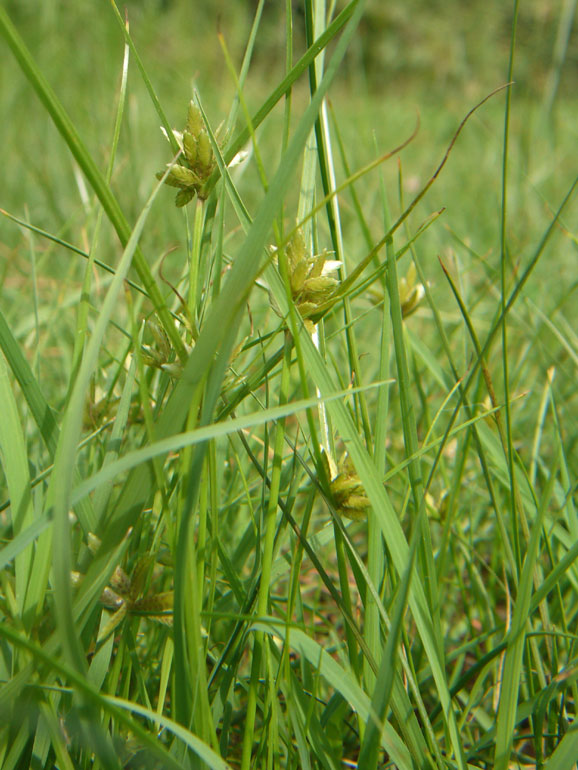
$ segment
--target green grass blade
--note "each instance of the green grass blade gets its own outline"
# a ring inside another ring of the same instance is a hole
[[[46,445],[51,454],[55,453],[59,434],[59,430],[54,413],[45,398],[40,387],[11,330],[1,310],[0,311],[0,345],[8,364],[20,386],[23,394]]]
[[[495,770],[507,770],[510,763],[510,756],[513,743],[516,712],[522,668],[522,658],[526,641],[525,633],[533,590],[533,576],[539,549],[542,527],[542,515],[536,515],[532,526],[531,535],[525,557],[519,584],[511,627],[508,632],[508,641],[500,686],[500,698],[496,723]]]
[[[544,770],[573,770],[576,766],[576,758],[578,755],[578,729],[572,726],[566,734],[565,734],[552,755],[544,766]]]
[[[360,687],[352,673],[341,667],[328,652],[300,630],[295,628],[290,628],[289,645],[297,652],[306,658],[321,674],[344,698],[356,711],[364,721],[370,718],[371,710],[370,700]],[[411,759],[407,750],[390,724],[386,722],[381,737],[382,744],[400,768],[412,767]],[[286,638],[288,630],[273,619],[269,623],[263,622],[254,623],[253,628],[269,635],[275,635],[282,639]]]
[[[397,515],[382,484],[381,477],[359,436],[350,414],[343,404],[333,402],[328,406],[336,427],[345,444],[369,499],[396,569],[400,576],[404,574],[409,558],[409,548]],[[458,765],[463,768],[463,752],[452,707],[443,663],[439,655],[441,641],[435,632],[432,616],[421,581],[415,575],[411,586],[409,603],[433,673],[449,730]],[[300,330],[300,339],[308,373],[322,394],[331,392],[334,386],[324,363],[306,331]],[[270,269],[266,274],[276,300],[281,308],[286,308],[285,290],[277,273]]]
[[[358,2],[353,2],[350,26],[343,32],[325,76],[316,94],[301,120],[264,199],[260,206],[245,240],[229,272],[221,292],[212,305],[196,345],[184,369],[181,377],[159,421],[157,435],[161,438],[179,431],[184,422],[187,408],[198,385],[203,382],[213,364],[215,353],[221,345],[225,331],[231,327],[262,268],[261,255],[265,246],[271,225],[291,184],[293,174],[308,134],[314,122],[322,100],[335,74],[355,29],[361,10]],[[151,491],[149,470],[143,467],[130,476],[119,500],[116,517],[119,533],[124,531],[131,525]]]
[[[12,535],[17,536],[33,524],[35,517],[31,491],[25,438],[12,388],[9,381],[7,368],[4,358],[0,355],[0,402],[3,406],[0,421],[0,459],[11,501]],[[29,578],[32,551],[29,546],[19,550],[15,560],[15,593],[21,614]]]
[[[394,600],[392,621],[382,658],[372,697],[371,710],[366,723],[366,727],[361,746],[358,762],[360,766],[372,770],[378,766],[378,754],[380,743],[381,726],[386,716],[395,681],[396,667],[392,662],[397,659],[398,648],[401,636],[402,628],[417,550],[418,538],[414,536],[410,549],[409,559],[406,570],[398,586],[398,593]],[[427,758],[423,757],[424,764]]]
[[[345,399],[357,390],[368,390],[390,384],[389,382],[371,383],[361,388],[341,390],[319,398],[301,399],[257,412],[204,426],[163,439],[131,452],[105,465],[93,476],[84,480],[74,488],[73,501],[77,502],[92,491],[110,483],[116,476],[146,463],[151,459],[175,452],[186,447],[204,443],[211,440],[225,437],[247,429],[259,426],[269,422],[275,422],[289,416],[337,399]]]
[[[132,702],[102,694],[83,676],[54,656],[49,654],[37,645],[25,639],[12,629],[4,625],[0,627],[0,636],[9,640],[13,644],[29,652],[31,656],[49,667],[60,675],[82,694],[90,703],[102,709],[134,734],[144,747],[164,763],[164,767],[182,770],[181,766],[162,745],[155,734],[151,734],[125,712],[131,712],[158,721],[172,732],[214,770],[231,770],[230,766],[219,757],[205,744],[187,730],[166,717],[160,717],[152,711]]]
[[[167,118],[141,58],[130,34],[128,23],[122,17],[114,0],[110,0],[111,7],[117,21],[124,36],[126,44],[129,48],[136,63],[152,103],[164,129],[168,140],[171,146],[172,153],[175,155],[179,152],[179,147]]]
[[[82,257],[88,261],[91,257],[88,253],[59,237],[31,224],[0,208],[0,213],[4,216],[20,226],[29,230],[45,238]],[[108,264],[97,258],[93,257],[94,264],[112,275],[116,274],[114,268]],[[147,292],[138,284],[126,277],[125,281],[130,287],[144,296],[148,297]]]
[[[309,48],[257,111],[251,121],[252,129],[255,130],[264,120],[283,96],[291,89],[294,84],[308,68],[315,59],[348,23],[359,5],[358,0],[349,2],[322,34]],[[250,128],[245,128],[227,148],[224,154],[225,161],[227,165],[244,146],[250,138]],[[217,181],[215,176],[213,184]]]
[[[162,180],[156,186],[140,216],[130,237],[106,297],[86,350],[69,402],[55,458],[46,505],[53,510],[54,523],[53,564],[56,614],[62,638],[63,648],[70,662],[80,671],[85,671],[85,660],[75,628],[75,619],[73,615],[70,576],[72,568],[68,511],[70,507],[70,499],[77,448],[82,428],[84,403],[91,378],[98,364],[98,357],[103,338],[123,287],[123,280],[131,265],[143,229],[155,198],[162,185]]]
[[[49,405],[32,370],[12,332],[9,327],[0,309],[0,345],[9,366],[19,385],[43,440],[52,458],[55,453],[60,433],[54,412]],[[79,519],[85,532],[93,531],[95,527],[95,519],[92,504],[88,499],[80,502],[77,511]]]
[[[35,62],[4,8],[0,8],[0,30],[22,70],[44,106],[100,201],[105,212],[115,229],[123,246],[126,246],[131,235],[131,229],[117,201],[105,179],[85,147],[72,122],[49,83]],[[134,255],[134,265],[163,326],[179,355],[184,358],[186,354],[183,343],[170,316],[164,300],[141,251],[137,249]]]

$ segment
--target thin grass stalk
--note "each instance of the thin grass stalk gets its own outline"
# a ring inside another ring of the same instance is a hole
[[[567,52],[576,14],[577,0],[563,0],[559,18],[557,32],[552,55],[552,65],[545,86],[542,110],[551,120],[554,106],[564,65],[567,58]]]
[[[199,543],[195,544],[192,531],[192,520],[194,508],[198,510],[199,530],[206,528],[206,505],[203,505],[204,489],[208,482],[206,442],[193,452],[185,452],[181,461],[183,465],[183,491],[178,525],[176,531],[179,539],[176,547],[175,570],[175,627],[179,630],[175,635],[175,699],[179,709],[178,714],[180,723],[193,725],[196,732],[217,751],[218,742],[212,717],[206,666],[206,645],[202,634],[203,580],[205,569],[206,551],[198,552]],[[199,403],[192,402],[188,420],[190,426],[196,425],[199,419]],[[209,382],[205,392],[209,401],[213,401]],[[201,414],[201,423],[207,416]],[[202,392],[199,387],[199,399]]]
[[[358,765],[369,770],[377,769],[378,764],[380,744],[380,736],[392,695],[397,669],[395,663],[398,658],[398,649],[402,635],[404,615],[406,611],[408,595],[419,541],[419,531],[416,527],[413,535],[407,568],[398,585],[398,593],[394,600],[391,623],[386,644],[383,653],[379,672],[372,690],[372,707],[365,725],[365,730],[361,736],[361,747],[358,759]],[[424,756],[424,767],[428,764]]]
[[[341,532],[334,516],[333,520],[335,551],[343,607],[345,611],[349,616],[354,617],[354,611],[351,595],[349,563],[347,557]],[[362,673],[361,662],[356,638],[350,626],[345,624],[348,659],[352,669],[358,681],[361,681]],[[361,725],[359,729],[364,729]]]
[[[286,78],[291,71],[293,64],[293,10],[291,0],[285,0],[285,37],[286,43],[285,66]],[[292,103],[292,89],[290,86],[285,95],[284,108],[284,118],[282,148],[283,153],[286,149],[289,141],[290,122]]]
[[[507,646],[503,664],[498,711],[496,721],[496,736],[494,758],[495,770],[508,770],[515,732],[516,717],[524,652],[526,643],[526,627],[531,603],[533,582],[532,578],[538,554],[544,513],[543,509],[537,511],[524,561],[511,624],[507,636]]]
[[[106,452],[102,465],[103,468],[118,458],[123,434],[127,427],[137,368],[137,358],[133,357],[128,370],[117,413],[106,448]],[[104,519],[112,491],[112,483],[104,484],[97,489],[94,496],[94,507],[96,519],[99,524]]]
[[[315,59],[348,23],[354,16],[359,6],[359,0],[351,0],[328,27],[325,31],[306,52],[283,80],[274,90],[253,117],[250,123],[254,131],[259,126],[275,106],[279,100],[289,92],[293,85],[308,68]],[[250,128],[245,128],[230,145],[228,145],[224,153],[224,160],[227,165],[244,146],[250,138]],[[217,182],[219,174],[216,170],[208,183],[208,189]]]
[[[198,504],[201,482],[198,477],[202,470],[198,468],[203,459],[195,456],[195,448],[189,447],[181,454],[180,461],[182,471],[179,475],[182,480],[175,534],[178,541],[173,544],[175,556],[174,603],[175,647],[175,677],[174,681],[175,713],[179,722],[184,725],[192,725],[206,737],[215,740],[208,712],[208,690],[206,680],[206,665],[203,653],[204,645],[201,635],[201,605],[199,601],[199,580],[195,569],[198,563],[192,530],[193,513]],[[199,419],[200,404],[202,397],[202,388],[198,387],[189,409],[187,421],[188,427],[196,426]]]
[[[114,276],[115,270],[113,267],[99,259],[57,236],[18,217],[1,208],[0,209],[0,214],[22,227],[47,239],[80,256],[87,261],[92,259],[92,263]],[[145,289],[141,286],[130,279],[126,278],[126,284],[136,291],[144,296],[148,297]]]
[[[311,213],[315,211],[316,181],[318,162],[317,133],[312,129],[305,145],[298,206],[297,220],[302,223],[301,232],[306,243],[312,254],[316,254],[318,241],[316,227],[316,219]],[[322,4],[317,4],[315,0],[309,0],[305,3],[306,31],[306,38],[308,45],[323,32],[325,21]],[[320,429],[320,447],[316,456],[318,461],[320,456],[320,448],[324,447],[329,456],[333,457],[333,435],[325,407],[322,402],[318,410]],[[319,56],[310,63],[308,70],[311,95],[316,90],[313,86],[322,75],[324,52],[320,52]],[[325,344],[323,323],[319,323],[313,331],[312,338],[316,346],[324,356]],[[292,327],[296,342],[297,361],[301,361],[298,337],[294,334],[298,326],[294,319],[295,313],[291,311]],[[312,416],[307,415],[313,441],[317,447],[317,432],[314,426]],[[304,374],[304,367],[300,365],[301,381],[304,395],[309,391]],[[287,294],[291,305],[291,298],[289,290]],[[291,237],[286,235],[287,240]],[[284,276],[285,281],[289,280]]]
[[[127,306],[130,312],[134,342],[133,349],[133,355],[136,362],[139,399],[141,406],[147,442],[154,442],[157,438],[157,433],[154,414],[152,407],[153,400],[151,392],[151,384],[144,363],[142,353],[144,330],[144,323],[138,328],[138,314],[130,293],[126,292]],[[157,487],[164,496],[166,486],[162,458],[156,457],[151,465]]]
[[[353,182],[348,187],[348,192],[351,197],[352,203],[367,249],[372,251],[373,245],[373,239],[360,201]],[[328,107],[331,118],[331,125],[336,141],[346,180],[353,176],[348,160],[342,136],[339,127],[339,121],[330,102]],[[376,269],[378,266],[378,260],[376,255]]]
[[[501,323],[502,361],[504,400],[506,454],[510,479],[510,498],[509,503],[512,520],[512,532],[516,558],[519,570],[523,559],[519,538],[519,517],[524,515],[517,499],[518,495],[514,470],[514,459],[512,429],[510,409],[510,397],[508,347],[506,306],[507,288],[507,212],[508,194],[507,196],[510,129],[511,101],[512,89],[507,89],[504,116],[504,129],[501,188],[500,247],[500,261]],[[518,12],[518,0],[514,0],[512,28],[510,42],[510,52],[508,70],[508,81],[512,82],[514,67],[514,59]]]
[[[326,212],[335,258],[342,264],[339,270],[341,279],[346,278],[346,265],[341,228],[339,202],[336,193],[337,188],[328,121],[326,100],[322,104],[319,116],[315,124],[315,132],[317,147],[318,162],[323,193],[326,200]],[[361,373],[357,345],[351,322],[352,316],[351,308],[347,295],[342,298],[345,323],[348,356],[352,378],[356,385],[363,385]],[[308,43],[311,44],[314,36],[314,31],[318,33],[325,17],[325,3],[320,0],[315,0],[315,30],[313,19],[312,4],[314,0],[310,0],[306,4],[306,30],[308,34]],[[362,391],[355,399],[368,448],[372,446],[372,441],[368,408]],[[322,60],[316,60],[309,70],[311,92],[315,93],[318,78],[322,72]]]
[[[227,361],[232,345],[231,329],[235,329],[240,308],[261,268],[255,256],[261,253],[271,222],[290,184],[292,170],[315,118],[322,98],[343,56],[361,12],[361,8],[355,0],[348,6],[353,14],[350,23],[339,41],[325,77],[300,123],[265,198],[261,204],[245,241],[228,275],[227,281],[208,314],[196,345],[186,364],[181,377],[159,419],[158,432],[161,437],[179,430],[193,393],[203,381],[212,367],[216,348],[221,347],[219,362]],[[144,465],[130,475],[121,493],[114,516],[115,526],[108,531],[103,540],[104,547],[110,548],[118,542],[119,535],[132,525],[151,493],[152,481],[149,469]],[[182,629],[175,636],[175,662],[182,661],[185,647],[184,640],[178,640],[183,628],[181,604],[183,600],[183,583],[179,586],[177,570],[175,576],[175,629]],[[185,700],[177,704],[177,712],[187,713]],[[181,684],[177,679],[177,692]]]
[[[300,540],[295,536],[288,585],[287,612],[286,616],[287,624],[287,634],[286,643],[283,648],[283,658],[279,670],[279,678],[285,676],[286,681],[289,681],[290,669],[290,635],[292,618],[296,615],[296,623],[304,623],[303,608],[300,592],[300,574],[304,553],[304,549]],[[313,489],[308,496],[300,526],[302,537],[306,539],[317,492]],[[305,674],[309,673],[307,667]]]
[[[560,417],[555,397],[553,391],[553,372],[549,377],[549,399],[556,432],[561,482],[565,490],[570,490],[572,486],[571,482],[566,454],[564,448],[563,438]],[[560,611],[561,621],[563,629],[566,633],[568,626],[568,621],[566,617],[560,584],[556,582],[557,600]],[[566,495],[565,506],[569,514],[568,520],[576,521],[576,513],[571,494]],[[576,682],[572,682],[572,689],[574,702],[578,704],[578,687]],[[546,542],[549,552],[550,563],[555,566],[555,561],[549,547],[549,538],[546,538]],[[573,641],[572,646],[568,651],[568,658],[571,658],[576,643]]]
[[[37,271],[36,252],[33,238],[29,229],[27,235],[27,240],[29,245],[31,272],[32,295],[34,317],[35,335],[35,353],[33,361],[33,366],[36,372],[36,376],[39,377],[40,371],[40,363],[38,354],[40,347],[39,297]]]
[[[71,757],[67,749],[66,741],[61,728],[61,724],[56,710],[54,704],[42,702],[39,708],[41,716],[45,724],[50,737],[50,746],[54,751],[55,756],[59,766],[64,770],[77,770]]]
[[[341,595],[337,603],[345,619],[353,618],[349,581],[349,572],[341,534],[336,517],[340,514],[334,513],[333,521],[336,556],[340,583]],[[307,410],[307,417],[319,481],[326,489],[329,481],[325,476],[324,464],[321,458],[321,450],[322,444],[318,439],[318,434],[311,410]],[[307,379],[303,354],[301,348],[300,334],[296,332],[297,322],[293,304],[289,298],[289,318],[296,349],[302,388],[305,394],[308,392]],[[359,680],[361,674],[358,654],[359,630],[350,622],[346,622],[346,636],[350,663]],[[322,416],[324,412],[324,403],[322,402],[320,412]],[[286,278],[285,284],[288,292],[288,279]],[[366,658],[372,662],[371,657]],[[368,650],[367,645],[364,650]]]
[[[123,34],[126,45],[128,45],[132,53],[133,58],[136,63],[147,91],[150,99],[165,131],[171,147],[172,153],[176,155],[179,151],[179,146],[174,136],[169,122],[166,116],[144,65],[130,34],[128,22],[127,18],[123,19],[114,0],[110,0],[111,9],[116,19]]]
[[[316,220],[312,213],[315,209],[316,179],[318,167],[318,161],[317,132],[312,128],[305,146],[297,216],[298,222],[302,223],[301,230],[306,243],[311,249],[313,255],[316,249],[316,234],[312,231]],[[324,15],[316,16],[316,0],[308,0],[304,4],[306,40],[308,46],[325,25]],[[320,51],[320,55],[310,62],[308,69],[310,95],[314,93],[314,85],[322,75],[322,64],[324,53]]]
[[[386,245],[387,266],[386,281],[389,298],[393,340],[397,366],[402,423],[407,457],[416,456],[419,448],[413,403],[406,356],[402,315],[397,278],[397,262],[391,238]],[[419,460],[408,463],[408,470],[415,510],[416,519],[414,526],[421,520],[423,528],[419,560],[428,597],[439,648],[439,655],[443,654],[443,638],[441,632],[439,598],[433,558],[433,551],[429,526],[425,512],[425,503],[422,473]]]
[[[225,41],[224,37],[220,34],[219,39],[227,67],[236,88],[236,98],[242,110],[244,119],[248,129],[253,152],[259,177],[264,191],[266,192],[268,188],[267,177],[258,142],[249,109],[246,102],[242,88],[242,83],[236,72],[235,68]]]
[[[260,26],[265,0],[260,0],[255,11],[252,26],[248,38],[238,79],[238,87],[225,125],[227,134],[232,131],[236,123],[240,100],[239,96],[242,92],[248,75]],[[228,50],[225,44],[224,38],[219,31],[218,36],[221,45],[228,58]],[[232,154],[230,160],[233,158],[235,153]],[[236,75],[233,80],[237,80]]]
[[[197,199],[195,203],[191,244],[189,256],[188,295],[187,310],[188,316],[191,321],[193,338],[198,337],[200,287],[199,284],[199,274],[201,265],[202,253],[202,243],[204,231],[205,206],[203,201]]]
[[[408,458],[416,455],[418,451],[417,426],[416,425],[406,356],[402,315],[397,278],[397,263],[391,237],[386,244],[386,254],[387,264],[386,283],[389,297],[393,339],[399,382],[400,406],[405,447]],[[414,460],[408,464],[409,477],[416,517],[412,526],[421,530],[418,560],[431,615],[433,640],[436,645],[439,659],[443,663],[445,656],[445,648],[441,626],[439,595],[430,529],[426,511],[424,487],[420,460]],[[454,738],[454,749],[463,762],[463,748],[461,742],[457,746]]]
[[[206,584],[210,586],[215,590],[214,584],[206,582],[207,561],[209,544],[208,538],[209,534],[209,518],[213,527],[214,520],[218,518],[218,508],[212,505],[213,490],[216,490],[218,480],[216,475],[215,458],[216,447],[212,441],[207,452],[207,457],[201,482],[200,489],[197,519],[198,520],[196,538],[196,560],[197,594],[197,606],[201,612],[204,606],[204,597]]]
[[[35,522],[36,514],[31,489],[26,447],[26,440],[17,405],[8,375],[8,368],[3,356],[0,356],[0,402],[3,406],[0,422],[0,459],[6,485],[11,501],[11,524],[13,536],[17,536]],[[30,572],[33,559],[33,545],[31,542],[15,556],[14,566],[15,580],[15,599],[11,614],[22,622],[27,632],[31,631],[32,623],[27,621],[25,610],[25,598],[31,576]]]
[[[257,602],[257,616],[263,618],[267,616],[269,603],[271,574],[275,541],[276,521],[279,504],[279,499],[282,463],[285,440],[285,419],[279,419],[275,431],[273,463],[267,507],[263,524],[264,538],[262,555],[259,592]],[[267,659],[264,634],[256,631],[253,644],[251,672],[247,703],[241,765],[241,770],[250,770],[252,751],[255,741],[255,724],[257,701],[257,693],[263,665]],[[288,401],[291,366],[292,341],[289,334],[286,334],[284,354],[278,405],[282,406]]]
[[[127,247],[131,234],[131,229],[120,208],[119,204],[83,143],[67,113],[28,50],[4,9],[0,7],[0,31],[4,36],[23,72],[43,104],[100,201],[123,246]],[[185,359],[186,353],[183,343],[171,318],[163,298],[142,252],[137,248],[134,254],[134,264],[145,289],[155,308],[159,319],[180,357]]]
[[[314,203],[316,166],[319,166],[324,195],[326,200],[326,211],[336,258],[343,263],[344,259],[340,226],[338,202],[335,193],[335,176],[332,164],[330,144],[326,114],[325,99],[321,105],[320,113],[315,123],[315,130],[310,139],[310,152],[316,151],[317,164],[309,163],[310,172],[307,176],[305,166],[303,177],[307,185],[300,198],[300,213],[312,208],[309,204]],[[351,597],[348,562],[340,530],[334,518],[334,541],[343,607],[348,615],[353,617],[353,605]],[[326,8],[324,0],[308,0],[305,5],[307,42],[310,46],[315,38],[321,34],[325,25]],[[346,623],[345,628],[349,660],[358,681],[362,675],[358,647],[355,636],[350,626]],[[322,403],[319,412],[321,427],[322,444],[329,457],[333,457],[333,432],[330,419]],[[309,76],[311,95],[316,93],[318,80],[323,74],[323,57],[319,56],[309,68]],[[318,323],[313,338],[314,342],[320,351],[324,350],[324,323]],[[352,370],[356,371],[355,363],[351,363],[351,355],[357,361],[355,345],[350,340],[351,327],[348,326],[348,345]],[[312,254],[317,251],[316,234],[312,219],[311,232]],[[355,384],[362,384],[359,376]],[[363,394],[359,394],[364,404]],[[343,305],[347,305],[346,297]],[[361,722],[359,726],[363,730]]]
[[[283,720],[276,685],[275,666],[278,650],[266,642],[264,647],[265,655],[266,697],[264,704],[264,710],[267,727],[265,740],[267,748],[267,770],[276,770],[283,761],[283,749],[281,743],[281,732],[286,733],[286,727]]]
[[[375,517],[368,516],[368,572],[374,586],[385,586],[386,578],[386,563],[384,543]],[[385,476],[386,466],[386,447],[387,421],[389,406],[389,388],[383,388],[378,391],[375,419],[373,453],[378,472]],[[391,327],[389,311],[389,303],[385,289],[385,279],[381,276],[384,289],[384,298],[381,315],[381,336],[378,380],[390,379],[390,347]],[[377,651],[382,647],[382,634],[379,607],[371,595],[366,599],[364,636],[370,649]],[[391,220],[384,182],[382,177],[380,183],[381,202],[384,220],[384,229],[388,231]],[[369,666],[364,661],[364,680],[368,692],[372,692],[375,686],[376,678]],[[381,655],[376,658],[381,667]],[[352,188],[351,194],[357,198]],[[360,210],[358,218],[363,218]],[[346,156],[342,150],[344,162]]]
[[[508,529],[491,474],[485,449],[477,430],[474,426],[473,434],[485,481],[496,516],[507,558],[513,578],[517,581],[517,567],[514,552],[508,533]],[[436,324],[456,381],[460,383],[459,398],[444,435],[444,440],[439,450],[427,483],[428,487],[433,473],[433,468],[437,467],[437,461],[451,429],[462,405],[466,407],[468,418],[474,413],[467,397],[467,387],[474,382],[474,370],[472,370],[466,382],[462,383],[453,360],[449,343],[445,334],[438,312],[434,309]],[[470,328],[470,335],[474,341],[474,348],[477,340],[470,317],[453,279],[443,265],[444,272],[462,313],[466,326]],[[482,357],[488,345],[487,340],[485,346],[478,346],[478,355],[476,367],[483,368]],[[427,297],[428,291],[427,285],[424,284]],[[473,399],[475,403],[479,399]]]
[[[547,377],[543,389],[539,407],[537,413],[536,425],[532,442],[531,457],[529,469],[529,476],[532,486],[536,487],[539,458],[540,456],[540,447],[544,434],[544,426],[548,410],[549,412],[551,388],[555,373],[553,366],[547,373]]]
[[[102,220],[103,210],[101,206],[98,211],[87,262],[78,311],[77,324],[69,386],[69,395],[70,395],[79,369],[88,333],[89,300],[92,281],[92,274]],[[128,76],[129,54],[129,47],[125,43],[118,103],[115,118],[109,163],[105,175],[106,184],[110,186],[119,141],[126,98]]]

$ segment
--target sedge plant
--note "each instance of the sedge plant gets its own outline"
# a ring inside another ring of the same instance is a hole
[[[571,455],[577,436],[568,368],[577,362],[568,288],[553,307],[539,306],[532,286],[555,242],[561,256],[576,247],[570,224],[577,179],[548,197],[548,221],[530,231],[525,248],[518,249],[509,216],[516,8],[505,81],[465,108],[418,186],[406,183],[404,158],[421,139],[414,126],[368,157],[347,139],[349,115],[330,102],[373,8],[357,0],[336,7],[321,0],[303,0],[301,16],[287,0],[282,12],[285,55],[277,84],[253,106],[260,33],[268,23],[263,0],[256,7],[240,66],[223,31],[216,40],[230,86],[229,112],[213,125],[214,106],[201,90],[180,94],[180,123],[173,128],[144,51],[113,1],[107,11],[121,72],[105,172],[8,11],[0,7],[0,31],[18,69],[21,87],[35,92],[58,138],[62,161],[72,168],[83,206],[65,221],[37,222],[29,211],[2,211],[5,223],[23,239],[34,268],[22,288],[33,309],[20,321],[7,303],[0,311],[1,462],[0,635],[0,766],[4,768],[364,768],[572,767],[578,752],[576,720],[576,468]],[[452,203],[429,202],[477,119],[492,121],[502,116],[498,250],[483,264],[474,244],[450,224]],[[136,130],[129,72],[160,130],[151,141],[161,162],[142,180],[118,184],[136,171],[123,142]],[[453,245],[432,260],[432,242],[443,237]],[[70,268],[63,278],[53,264],[65,254]],[[52,372],[46,362],[56,348],[61,366]],[[63,292],[51,306],[46,284]],[[553,110],[552,78],[543,103]],[[10,265],[1,275],[10,296]]]

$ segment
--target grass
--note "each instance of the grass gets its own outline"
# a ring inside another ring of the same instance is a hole
[[[239,7],[216,29],[207,11],[191,50],[185,4],[129,9],[130,28],[113,3],[97,14],[48,2],[38,19],[11,3],[0,9],[3,51],[3,133],[1,373],[0,764],[1,768],[447,768],[575,768],[577,681],[576,364],[575,251],[576,186],[570,64],[563,44],[571,32],[568,9],[549,19],[554,57],[541,65],[524,54],[540,4],[516,4],[489,51],[486,39],[457,70],[449,93],[447,62],[435,73],[436,40],[422,4],[416,25],[400,10],[399,35],[427,34],[427,49],[389,62],[404,88],[384,87],[373,73],[391,49],[366,51],[360,43],[384,23],[375,4],[352,0],[327,16],[322,2],[305,0],[300,10],[257,8],[250,25]],[[89,23],[92,34],[73,53],[62,43]],[[463,23],[461,16],[447,50],[456,57]]]

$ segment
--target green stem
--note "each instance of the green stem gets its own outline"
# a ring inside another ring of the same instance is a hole
[[[201,250],[204,228],[204,215],[205,211],[204,202],[198,199],[195,206],[189,273],[189,285],[188,308],[189,315],[193,329],[193,335],[195,340],[198,336],[198,329],[197,325],[199,292],[199,274],[201,255]]]
[[[257,607],[257,617],[262,618],[268,614],[271,576],[274,552],[275,537],[281,475],[282,461],[285,437],[285,419],[277,421],[275,434],[274,455],[269,498],[264,525],[264,537],[261,574]],[[254,740],[258,685],[261,673],[261,662],[264,656],[265,637],[263,632],[256,632],[255,637],[244,734],[241,770],[249,770]],[[290,378],[292,342],[291,335],[286,332],[284,354],[279,401],[280,405],[287,404]]]
[[[415,414],[410,392],[411,388],[405,345],[402,315],[397,276],[397,262],[391,237],[386,244],[387,264],[386,282],[389,295],[393,337],[398,375],[401,412],[406,454],[408,458],[415,458],[418,454],[419,447]],[[424,582],[424,586],[434,625],[439,655],[443,661],[443,636],[441,630],[439,600],[431,536],[425,510],[424,489],[420,459],[412,459],[408,466],[408,471],[416,517],[414,526],[421,526],[422,534],[419,552],[419,560]]]
[[[4,9],[0,6],[0,32],[4,37],[20,67],[32,86],[89,182],[114,228],[124,249],[131,235],[131,229],[108,183],[84,145],[71,120],[52,88],[40,70],[19,34]],[[184,361],[187,356],[185,346],[179,335],[163,297],[153,277],[149,266],[142,252],[137,247],[133,256],[133,264],[156,311],[159,319],[179,356]]]

